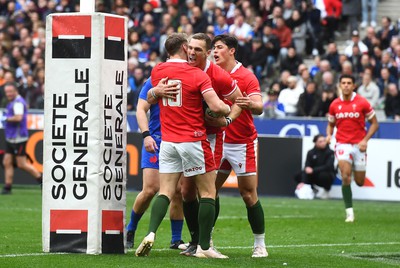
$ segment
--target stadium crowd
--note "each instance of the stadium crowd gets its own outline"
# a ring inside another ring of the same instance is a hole
[[[376,17],[376,5],[372,7],[370,24],[363,3],[369,1],[306,0],[96,0],[96,11],[116,14],[129,17],[128,48],[128,110],[135,111],[139,92],[154,66],[167,58],[164,46],[165,39],[171,32],[184,32],[190,35],[199,32],[205,32],[211,37],[226,33],[236,36],[239,41],[238,60],[255,73],[261,84],[265,102],[264,116],[269,117],[300,116],[326,116],[329,105],[338,94],[337,85],[339,74],[353,74],[357,80],[357,92],[367,98],[376,110],[384,110],[387,119],[400,120],[400,98],[399,89],[400,67],[400,38],[398,26],[388,17],[384,17],[377,24]],[[56,12],[70,12],[79,11],[79,0],[0,0],[0,107],[4,107],[6,103],[3,86],[8,82],[16,82],[21,95],[26,99],[29,108],[43,109],[44,101],[44,83],[45,21],[48,14]],[[340,34],[351,37],[347,46],[341,54],[338,48],[337,39]],[[307,65],[304,60],[311,57],[315,60],[311,67]]]

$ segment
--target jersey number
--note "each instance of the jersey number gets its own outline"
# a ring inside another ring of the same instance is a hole
[[[163,104],[163,106],[180,107],[182,106],[182,82],[179,80],[168,79],[168,84],[172,84],[177,83],[179,84],[179,89],[178,94],[174,97],[176,98],[165,98],[165,96],[162,100]]]

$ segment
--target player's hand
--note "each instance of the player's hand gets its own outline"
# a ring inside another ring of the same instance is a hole
[[[168,83],[168,77],[164,77],[166,78],[162,78],[156,86],[156,87],[153,88],[154,92],[157,96],[157,97],[161,97],[170,98],[174,99],[179,92],[180,88],[180,84],[178,83]]]
[[[331,135],[327,135],[326,137],[326,141],[328,145],[330,144],[331,140]]]
[[[205,122],[206,126],[221,127],[227,126],[226,125],[226,121],[225,117],[213,117],[205,113]]]
[[[151,153],[155,153],[158,149],[157,143],[155,141],[151,136],[147,136],[144,140],[143,143],[144,141],[144,146],[146,151]]]
[[[313,169],[310,167],[305,167],[305,173],[308,174],[312,174],[313,173]]]
[[[240,97],[236,98],[235,102],[240,108],[244,109],[251,110],[251,104],[252,102],[249,96],[244,92],[242,97]]]
[[[363,140],[358,144],[358,146],[360,151],[362,152],[366,152],[367,148],[367,141]]]

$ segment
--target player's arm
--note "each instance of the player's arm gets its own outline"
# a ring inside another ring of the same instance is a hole
[[[334,128],[335,126],[335,122],[333,121],[329,121],[327,126],[326,133],[326,140],[328,144],[330,144],[333,133]]]
[[[248,96],[245,92],[242,97],[237,98],[235,103],[240,107],[243,109],[245,109],[250,110],[252,114],[261,115],[263,111],[263,105],[262,98],[260,94],[253,94],[250,96]]]
[[[23,119],[24,107],[22,103],[18,102],[16,102],[13,107],[14,115],[6,118],[5,121],[10,122],[12,122],[17,123],[22,121]]]
[[[158,149],[156,142],[151,136],[149,132],[149,126],[148,122],[147,113],[149,111],[151,104],[146,101],[142,99],[139,98],[137,108],[136,114],[138,125],[142,133],[143,139],[143,143],[146,150],[146,151],[155,153],[154,152]]]
[[[379,128],[379,124],[376,115],[375,115],[367,121],[371,122],[370,123],[370,126],[365,137],[363,139],[358,145],[361,152],[365,152],[367,148],[367,144],[369,140],[376,132]]]
[[[218,96],[214,90],[209,90],[203,93],[203,97],[208,106],[211,111],[219,115],[225,116],[229,114],[231,110],[230,106],[226,104],[221,100],[220,100]]]

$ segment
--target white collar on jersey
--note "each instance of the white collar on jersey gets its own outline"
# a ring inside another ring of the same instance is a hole
[[[353,101],[356,95],[355,91],[354,93],[353,91],[350,101]],[[341,101],[344,101],[343,96],[341,93],[340,97]]]
[[[187,60],[179,59],[168,59],[167,62],[176,62],[183,63],[187,62]]]
[[[237,61],[236,62],[237,64],[235,66],[231,71],[230,73],[232,74],[239,69],[242,65],[243,64]]]
[[[206,63],[206,65],[203,71],[206,72],[207,72],[207,71],[209,68],[211,64],[211,63],[207,58]]]

